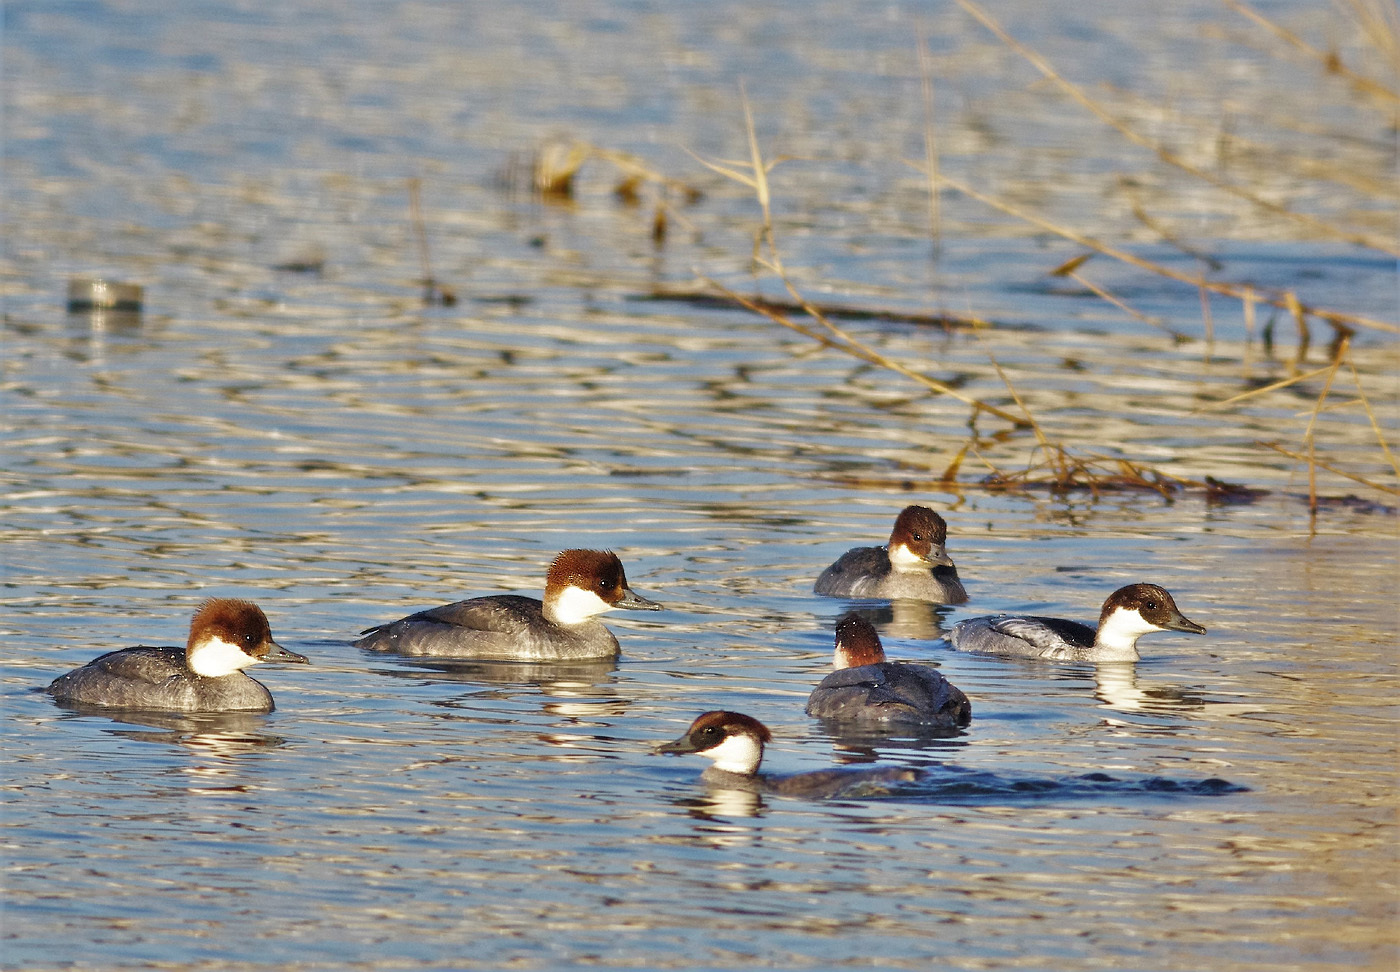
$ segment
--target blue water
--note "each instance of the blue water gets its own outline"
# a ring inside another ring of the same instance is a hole
[[[1307,468],[1258,443],[1302,450],[1320,379],[1219,411],[1202,407],[1324,363],[1325,325],[1300,363],[1291,320],[1260,312],[1251,335],[1236,302],[1216,301],[1209,345],[1198,292],[1095,259],[1084,270],[1186,342],[1046,273],[1080,251],[958,198],[945,196],[940,254],[932,259],[922,175],[923,118],[911,38],[921,23],[934,55],[945,165],[1178,270],[1200,266],[1126,213],[1119,172],[1138,176],[1147,207],[1220,261],[1219,279],[1297,286],[1310,303],[1393,322],[1394,263],[1367,250],[1309,239],[1174,181],[1034,82],[1028,69],[952,7],[718,4],[687,8],[601,2],[572,5],[381,4],[140,8],[111,2],[6,4],[3,287],[4,565],[0,740],[5,754],[3,958],[5,968],[822,968],[1388,968],[1396,961],[1395,676],[1397,534],[1393,495],[1323,471],[1321,511],[1309,516]],[[956,402],[739,310],[648,297],[705,275],[747,292],[783,290],[750,264],[757,204],[690,157],[744,158],[740,78],[774,169],[775,217],[783,257],[801,293],[833,304],[980,315],[1001,325],[977,334],[863,319],[844,325],[881,353],[1004,408],[1015,407],[991,354],[1052,439],[1196,480],[1210,475],[1267,491],[1253,503],[1215,503],[1202,493],[991,492],[979,480],[1038,460],[1033,437]],[[1385,137],[1357,101],[1269,51],[1212,3],[1108,14],[1051,3],[995,11],[1079,80],[1175,94],[1170,107],[1207,118],[1226,94],[1253,131],[1273,103],[1321,113],[1353,142],[1300,133],[1296,148],[1364,169]],[[829,670],[832,622],[849,605],[810,594],[816,573],[849,546],[880,542],[899,507],[917,500],[942,510],[971,603],[951,610],[900,604],[874,611],[890,656],[936,665],[973,700],[973,724],[953,739],[849,739],[805,717],[805,695]],[[633,586],[668,610],[608,617],[624,648],[616,665],[432,667],[351,648],[359,629],[462,596],[540,589],[547,561],[568,545],[615,549]],[[272,715],[132,719],[60,709],[36,689],[101,652],[135,643],[180,643],[194,605],[213,594],[255,598],[279,641],[314,664],[257,669],[279,703]],[[1046,664],[956,654],[938,636],[957,618],[1009,609],[1092,619],[1109,591],[1137,579],[1162,583],[1209,635],[1149,635],[1134,667]],[[654,755],[702,710],[747,711],[774,731],[764,770],[787,773],[876,764],[926,768],[926,783],[832,802],[710,790],[698,782],[704,760]],[[615,199],[610,164],[591,159],[567,204],[501,186],[500,173],[562,131],[705,190],[694,204],[671,194],[667,239],[653,243],[654,186],[635,209]],[[1315,428],[1318,456],[1351,475],[1395,486],[1346,369]],[[1388,442],[1396,442],[1394,335],[1360,327],[1352,356]],[[81,273],[143,283],[142,315],[66,314],[66,284]],[[420,178],[433,274],[459,294],[455,306],[423,306],[406,180]],[[1308,203],[1341,220],[1378,203],[1308,183]],[[1295,29],[1318,32],[1320,12],[1283,5]],[[324,262],[320,274],[277,270],[309,253]],[[956,484],[939,480],[967,444]]]

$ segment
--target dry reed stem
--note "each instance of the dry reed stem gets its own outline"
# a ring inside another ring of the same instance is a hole
[[[762,210],[762,223],[754,238],[754,262],[777,275],[797,307],[824,330],[806,326],[756,299],[747,298],[708,278],[701,277],[705,284],[742,307],[831,348],[902,375],[937,393],[946,394],[974,408],[972,419],[983,410],[1019,427],[1030,427],[1045,458],[1014,475],[1003,474],[969,441],[943,471],[940,483],[952,484],[969,449],[993,472],[982,484],[986,488],[1013,488],[1040,485],[1056,489],[1089,488],[1096,496],[1102,489],[1147,489],[1168,497],[1181,487],[1202,488],[1214,493],[1236,493],[1240,488],[1210,480],[1202,482],[1176,477],[1121,458],[1098,455],[1074,456],[1062,445],[1051,442],[994,356],[988,353],[989,359],[1025,418],[1021,418],[963,394],[941,382],[907,368],[858,341],[803,296],[787,274],[776,241],[771,208],[772,195],[767,175],[782,159],[765,162],[759,147],[751,107],[741,87],[749,154],[747,164],[738,161],[714,162],[691,153],[704,167],[753,190]],[[1053,230],[1091,249],[1198,286],[1208,315],[1207,292],[1222,292],[1244,299],[1249,317],[1259,297],[1252,288],[1215,285],[1200,276],[1192,278],[1112,250],[1089,238]],[[1305,308],[1290,291],[1276,302],[1290,309],[1300,325],[1300,336],[1306,341]],[[1312,456],[1304,460],[1310,462],[1310,508],[1316,510],[1315,468],[1334,469]],[[1333,364],[1312,374],[1335,373],[1349,345],[1343,332]],[[950,185],[976,198],[986,198],[927,168],[931,182]],[[1239,396],[1215,407],[1310,377],[1302,376]],[[1340,476],[1390,492],[1395,491],[1338,470]],[[1071,274],[1088,256],[1066,263],[1061,270]],[[1335,318],[1345,316],[1315,312],[1345,331]],[[1052,474],[1048,479],[1031,478],[1043,468]],[[1117,469],[1116,475],[1099,471],[1102,465]],[[1326,389],[1313,414],[1314,420],[1326,397]],[[1311,448],[1313,426],[1310,422],[1307,434]],[[985,200],[998,208],[1009,210],[1005,205]],[[1380,322],[1382,329],[1400,329]]]
[[[1292,459],[1303,462],[1311,462],[1317,467],[1325,470],[1348,480],[1353,481],[1387,494],[1400,496],[1400,488],[1390,487],[1366,478],[1349,473],[1323,461],[1301,454],[1293,452],[1273,442],[1256,441],[1256,444],[1272,449]]]
[[[1349,347],[1349,339],[1344,338],[1338,347],[1338,353],[1334,359],[1331,367],[1327,369],[1327,376],[1322,390],[1315,404],[1304,432],[1304,438],[1307,448],[1309,471],[1309,509],[1315,512],[1317,505],[1316,482],[1316,452],[1314,431],[1319,413],[1327,398],[1338,370]]]
[[[408,186],[411,222],[414,230],[419,255],[421,276],[425,286],[432,286],[432,281],[428,243],[425,224],[422,214],[420,198],[421,190],[421,180],[415,177],[408,180]]]
[[[1339,352],[1334,359],[1331,365],[1326,369],[1327,377],[1324,386],[1312,411],[1310,419],[1304,433],[1305,439],[1311,440],[1318,413],[1322,407],[1329,393],[1337,372],[1346,356],[1349,346],[1349,339],[1344,339],[1339,348]]]
[[[1196,259],[1207,265],[1212,270],[1219,271],[1223,267],[1218,260],[1198,248],[1192,246],[1177,237],[1176,234],[1149,215],[1139,202],[1135,200],[1132,207],[1132,213],[1142,224],[1154,232],[1165,242],[1183,253]]]
[[[1283,143],[1264,143],[1222,129],[1220,120],[1207,121],[1174,109],[1160,101],[1111,85],[1103,85],[1117,97],[1120,110],[1160,115],[1177,128],[1190,127],[1199,139],[1211,138],[1217,142],[1215,153],[1220,165],[1249,156],[1264,159],[1260,163],[1275,177],[1286,176],[1300,181],[1309,180],[1337,185],[1366,196],[1392,198],[1397,190],[1393,174],[1385,164],[1345,168],[1337,159],[1323,159],[1287,154]],[[1335,138],[1336,129],[1290,114],[1273,120],[1275,124],[1283,126],[1286,135],[1300,134],[1329,138]]]
[[[1203,285],[1199,289],[1199,295],[1202,311],[1205,339],[1208,347],[1213,346],[1214,340],[1214,324],[1211,310],[1209,293]]]
[[[693,201],[699,198],[701,192],[690,184],[655,171],[634,155],[589,144],[587,147],[591,156],[609,162],[621,171],[626,178],[650,182],[677,192],[684,200]]]
[[[1092,258],[1093,254],[1083,254],[1068,261],[1051,271],[1051,275],[1066,277],[1075,281],[1097,296],[1140,322],[1165,331],[1178,341],[1188,340],[1185,334],[1168,327],[1160,321],[1143,314],[1104,288],[1098,285],[1079,272],[1079,268]]]
[[[957,480],[957,475],[966,456],[973,443],[969,441],[962,447],[940,476],[939,481],[944,484],[954,484]]]
[[[1294,319],[1298,333],[1298,352],[1296,361],[1301,362],[1305,358],[1311,339],[1310,331],[1307,325],[1306,315],[1294,292],[1290,291],[1284,294],[1285,306]]]
[[[1094,294],[1140,322],[1163,330],[1179,341],[1188,340],[1187,335],[1168,327],[1160,321],[1149,317],[1129,305],[1108,291],[1076,271],[1070,271],[1066,275],[1083,286]]]
[[[414,177],[408,180],[410,216],[417,244],[421,275],[421,283],[424,289],[423,301],[428,304],[455,305],[457,297],[453,288],[440,285],[432,273],[428,237],[421,205],[421,179]]]
[[[1338,401],[1327,404],[1320,411],[1326,413],[1349,411],[1363,405],[1361,398],[1353,398],[1342,401]],[[1299,418],[1312,414],[1312,407],[1292,413],[1292,417]]]
[[[1273,391],[1304,381],[1312,379],[1333,369],[1334,365],[1329,365],[1304,374],[1296,375],[1272,383],[1234,396],[1230,398],[1193,409],[1190,414],[1197,414],[1218,409]]]
[[[1273,202],[1244,187],[1236,185],[1189,162],[1175,153],[1115,118],[1080,88],[1060,75],[1047,60],[1009,35],[994,18],[972,0],[956,0],[960,6],[1073,100],[1133,143],[1152,152],[1163,162],[1277,216],[1301,223],[1324,235],[1400,257],[1400,242],[1365,233],[1341,228]]]
[[[1396,73],[1400,76],[1400,9],[1390,0],[1346,0],[1341,5],[1348,8],[1358,25]]]
[[[1336,53],[1324,51],[1312,46],[1300,37],[1238,0],[1220,0],[1224,5],[1269,31],[1290,45],[1319,62],[1324,71],[1345,78],[1358,89],[1394,102],[1400,102],[1400,94],[1381,83],[1347,68]]]
[[[767,307],[733,291],[716,281],[705,278],[707,284],[740,306],[818,342],[823,346],[839,350],[866,362],[891,370],[920,384],[932,391],[949,396],[979,411],[984,411],[1017,426],[1026,426],[1026,421],[1004,410],[966,395],[935,379],[907,368],[864,344],[828,320],[815,308],[803,310],[820,322],[830,333],[824,334],[793,320],[775,309]]]
[[[1007,478],[1001,472],[992,462],[977,449],[973,446],[971,450],[976,457],[990,470],[994,481],[1000,481]]]
[[[1029,424],[1040,446],[1046,452],[1047,462],[1053,452],[1057,453],[1060,460],[1059,471],[1063,479],[1063,470],[1064,450],[1057,446],[1052,446],[1047,437],[996,359],[989,351],[987,357],[1012,396],[1017,405],[1025,416],[1025,422]]]
[[[934,111],[935,107],[931,59],[925,32],[920,23],[917,45],[921,79],[921,90],[925,122],[924,135],[925,161],[929,173],[928,196],[930,235],[936,252],[939,246],[941,237],[941,219],[937,177],[939,165],[935,132]]]
[[[1362,386],[1359,375],[1349,355],[1347,363],[1357,389],[1359,399],[1365,410],[1372,428],[1376,435],[1380,446],[1396,475],[1400,478],[1400,467],[1386,442],[1382,431]]]
[[[1040,216],[981,192],[940,172],[937,181],[995,209],[1116,260],[1185,284],[1241,300],[1248,298],[1300,314],[1314,316],[1336,327],[1356,327],[1400,334],[1400,325],[1363,316],[1325,309],[1302,303],[1291,290],[1277,296],[1265,296],[1249,286],[1207,280],[1199,274],[1194,276],[1142,258],[1066,227],[1062,227]],[[918,171],[923,171],[920,165],[906,160],[905,164]]]
[[[712,280],[705,282],[745,308],[828,346],[900,374],[935,392],[947,395],[972,407],[977,411],[985,411],[1015,425],[1024,425],[1023,421],[1005,410],[965,395],[942,382],[907,368],[862,343],[834,323],[798,291],[784,268],[774,232],[771,211],[771,192],[767,175],[778,162],[765,163],[758,142],[751,107],[741,84],[741,95],[749,152],[748,171],[738,168],[739,163],[719,164],[694,156],[709,169],[751,188],[757,197],[762,212],[762,223],[755,240],[755,261],[778,277],[796,304],[826,331],[825,335],[788,318],[775,310],[743,297]]]

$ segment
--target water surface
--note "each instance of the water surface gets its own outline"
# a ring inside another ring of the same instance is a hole
[[[1258,442],[1299,449],[1321,386],[1316,379],[1234,411],[1198,408],[1324,362],[1325,327],[1302,362],[1285,316],[1270,351],[1233,304],[1218,302],[1210,342],[1196,291],[1093,263],[1119,295],[1188,337],[1184,343],[1045,273],[1079,251],[948,197],[938,259],[931,259],[923,179],[901,160],[921,157],[924,125],[912,36],[921,24],[935,55],[945,164],[1112,238],[1136,235],[1121,172],[1222,264],[1221,278],[1300,288],[1311,303],[1394,321],[1394,261],[1271,224],[1242,205],[1188,190],[1035,85],[1026,68],[956,11],[868,5],[708,5],[695,11],[611,2],[488,9],[428,3],[145,9],[95,2],[6,5],[4,294],[5,552],[3,963],[12,968],[836,968],[1388,968],[1396,961],[1395,765],[1396,516],[1381,492],[1323,473],[1324,505],[1309,515],[1306,469]],[[739,310],[644,298],[704,274],[745,290],[778,288],[752,276],[753,199],[688,156],[743,157],[738,81],[744,79],[769,153],[797,156],[774,173],[783,254],[804,293],[843,304],[976,314],[1003,325],[977,334],[871,320],[848,326],[883,354],[1010,408],[993,356],[1052,438],[1192,479],[1212,476],[1267,491],[1252,503],[1217,503],[1205,494],[991,492],[977,478],[1031,462],[1033,437],[910,383]],[[916,500],[943,510],[970,604],[870,606],[892,656],[936,665],[974,701],[968,732],[939,740],[838,738],[802,715],[806,693],[827,672],[833,619],[849,605],[809,593],[819,569],[851,545],[880,541],[899,507]],[[1205,3],[1155,15],[1014,4],[996,13],[1085,81],[1174,94],[1171,109],[1299,112],[1336,94]],[[635,587],[669,610],[609,620],[624,646],[617,665],[434,667],[352,649],[358,629],[464,595],[538,590],[552,554],[569,545],[617,550]],[[258,670],[279,703],[272,715],[129,719],[60,709],[34,689],[104,650],[142,642],[179,643],[194,605],[209,595],[252,596],[267,610],[277,639],[314,665]],[[1153,635],[1134,667],[1030,663],[952,653],[938,634],[960,616],[1019,609],[1092,619],[1107,592],[1137,579],[1163,583],[1208,636]],[[713,707],[750,712],[775,732],[765,766],[786,772],[879,762],[929,768],[925,790],[830,803],[706,791],[700,763],[650,752]],[[652,241],[653,195],[634,208],[614,198],[608,167],[589,162],[571,204],[502,189],[499,173],[558,131],[622,151],[706,191],[696,204],[674,204],[665,244]],[[1318,416],[1318,453],[1352,474],[1393,483],[1364,410],[1345,403]],[[64,286],[78,272],[143,282],[147,307],[137,319],[64,313]],[[1358,331],[1353,356],[1392,444],[1397,347],[1384,332]],[[435,275],[458,290],[456,306],[423,306],[406,186],[419,177]],[[1352,146],[1336,165],[1384,158],[1384,126],[1353,100],[1323,101]],[[1377,199],[1334,186],[1308,204],[1364,222]],[[1193,269],[1199,258],[1145,239],[1139,255]],[[1295,29],[1318,31],[1321,12],[1284,4]],[[1293,148],[1323,155],[1340,142],[1308,131]],[[938,479],[970,441],[957,486]],[[275,269],[311,255],[319,274]]]

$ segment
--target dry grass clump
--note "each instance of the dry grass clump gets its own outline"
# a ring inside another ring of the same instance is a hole
[[[619,200],[630,206],[650,205],[652,212],[652,235],[658,244],[664,241],[669,226],[679,207],[693,205],[703,197],[702,191],[694,185],[657,172],[636,156],[563,135],[547,138],[529,157],[512,159],[502,176],[502,183],[508,188],[519,188],[525,185],[543,199],[568,200],[573,198],[579,173],[588,162],[596,160],[609,166],[613,171],[613,192]]]

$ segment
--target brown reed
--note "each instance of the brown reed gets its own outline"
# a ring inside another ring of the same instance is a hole
[[[1107,490],[1142,489],[1167,495],[1182,489],[1201,489],[1213,496],[1238,496],[1257,492],[1209,478],[1189,481],[1131,461],[1071,447],[1049,438],[993,355],[987,355],[1021,413],[1017,415],[961,393],[934,378],[910,370],[855,338],[831,320],[833,316],[801,294],[786,270],[774,231],[769,174],[784,158],[765,161],[759,149],[751,107],[741,89],[749,158],[743,162],[697,159],[710,170],[750,188],[759,203],[762,218],[754,239],[754,264],[776,275],[792,301],[781,310],[770,300],[742,296],[708,279],[711,291],[820,343],[908,377],[934,392],[948,395],[973,407],[972,420],[984,412],[1032,432],[1037,442],[1025,469],[1013,472],[997,469],[969,442],[960,449],[938,482],[954,486],[968,454],[976,455],[990,471],[978,484],[992,489],[1031,488]],[[1297,364],[1305,360],[1311,339],[1309,319],[1325,322],[1334,329],[1331,365],[1216,403],[1218,409],[1305,380],[1326,376],[1326,382],[1303,436],[1304,453],[1294,453],[1275,443],[1260,443],[1285,454],[1300,457],[1309,467],[1309,508],[1318,508],[1317,469],[1323,469],[1389,494],[1400,495],[1400,490],[1338,469],[1335,464],[1318,457],[1315,427],[1341,363],[1348,364],[1383,452],[1394,468],[1394,460],[1349,357],[1350,337],[1356,328],[1400,334],[1400,325],[1359,315],[1305,304],[1295,291],[1262,292],[1251,285],[1217,281],[1150,261],[976,190],[939,171],[932,131],[925,137],[926,157],[922,164],[908,163],[925,174],[931,186],[946,185],[1001,211],[1089,249],[1051,272],[1074,280],[1131,317],[1154,326],[1162,327],[1086,277],[1080,270],[1094,253],[1193,286],[1200,295],[1208,348],[1214,334],[1208,294],[1221,294],[1240,300],[1248,330],[1253,333],[1256,306],[1261,303],[1286,311],[1298,328]],[[1064,80],[1042,58],[1012,40],[970,0],[958,0],[1075,99],[1138,145],[1147,142],[1129,127],[1115,121],[1077,87]],[[1284,218],[1299,216],[1183,162],[1161,146],[1153,146],[1158,158]],[[1391,252],[1390,244],[1305,216],[1297,220],[1321,235]],[[989,324],[969,316],[961,321],[976,330]],[[931,234],[937,235],[936,209],[930,208]],[[920,74],[927,72],[925,55],[920,47]],[[933,126],[931,110],[926,106],[925,127]],[[1181,241],[1168,240],[1184,252],[1190,252]],[[1151,222],[1138,208],[1138,217],[1145,225]],[[1182,333],[1164,328],[1180,341]],[[925,78],[926,98],[932,82]]]

